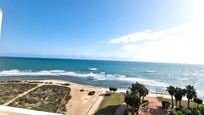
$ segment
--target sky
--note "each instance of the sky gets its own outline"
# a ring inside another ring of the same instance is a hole
[[[204,55],[202,51],[204,50],[203,22],[204,0],[0,0],[0,7],[3,13],[0,43],[0,56],[36,57],[55,58],[67,58],[88,59],[111,60],[139,61],[156,62],[181,63],[193,63],[204,64]]]
[[[2,12],[0,8],[0,37],[1,35],[1,30],[2,18]]]

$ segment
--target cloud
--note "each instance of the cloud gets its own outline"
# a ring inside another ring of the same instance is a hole
[[[170,28],[158,30],[156,31],[150,30],[146,30],[139,32],[137,32],[119,37],[111,40],[108,43],[113,46],[121,46],[118,50],[122,53],[119,53],[124,57],[128,58],[129,60],[140,61],[162,62],[184,63],[203,63],[204,65],[204,54],[201,53],[204,48],[204,46],[203,33],[200,33],[197,29],[194,24],[185,24],[181,25],[178,25]]]
[[[149,30],[145,30],[141,32],[138,32],[126,35],[110,40],[109,43],[114,44],[122,44],[135,43],[146,42],[157,41],[167,39],[170,37],[172,37],[172,39],[175,35],[178,36],[182,34],[188,30],[189,29],[189,25],[185,24],[186,25],[179,25],[172,28],[167,29],[163,30],[155,31]]]
[[[203,51],[204,47],[204,25],[203,18],[204,20],[203,7],[204,9],[203,4],[204,4],[203,0],[197,0],[192,5],[195,7],[193,11],[192,19],[189,24],[184,24],[176,25],[173,27],[163,29],[155,30],[151,28],[149,30],[137,31],[137,32],[126,35],[120,36],[109,41],[108,40],[108,44],[112,46],[116,46],[121,47],[118,50],[122,56],[128,58],[129,60],[140,61],[162,62],[185,63],[189,63],[204,64],[204,55]]]

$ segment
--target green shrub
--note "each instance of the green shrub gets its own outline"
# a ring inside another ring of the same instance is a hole
[[[105,93],[104,97],[105,96],[111,96],[111,93]]]
[[[188,112],[184,114],[189,115],[201,115],[198,109],[194,108],[189,108],[188,110],[190,111],[186,111]]]
[[[133,107],[135,112],[138,112],[139,108],[141,103],[140,104],[141,101],[138,93],[136,92],[129,92],[127,91],[125,95],[125,100],[126,104],[132,106]]]
[[[61,85],[70,86],[70,84],[69,83],[65,83]]]
[[[88,95],[94,95],[95,93],[95,91],[89,91]]]
[[[179,109],[181,108],[175,108],[177,109],[173,109],[170,113],[170,115],[203,115],[203,113],[201,113],[199,109],[195,108],[183,108]]]
[[[165,109],[169,108],[171,104],[169,101],[162,101],[162,107]]]
[[[32,109],[37,110],[51,112],[56,112],[58,108],[60,113],[63,113],[63,111],[66,106],[67,101],[72,97],[69,95],[71,90],[70,88],[63,86],[48,85],[44,85],[40,87],[39,87],[32,91],[28,93],[28,94],[17,99],[9,105],[12,106],[22,108]],[[62,103],[62,106],[59,109],[59,105]],[[65,100],[65,101],[63,100],[65,95],[66,95]],[[30,83],[29,85],[31,85]],[[63,101],[63,104],[62,102]]]
[[[115,87],[109,87],[110,92],[111,91],[115,91],[113,92],[117,91],[117,88]]]
[[[180,111],[172,110],[170,113],[170,115],[182,115],[184,114]]]
[[[204,107],[202,106],[203,107],[199,107],[198,110],[199,110],[201,115],[204,115]]]
[[[195,99],[194,97],[194,102],[197,103],[197,107],[204,102],[203,101],[202,99],[196,97]]]

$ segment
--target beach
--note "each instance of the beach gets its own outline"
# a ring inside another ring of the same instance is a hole
[[[71,84],[69,86],[71,89],[71,93],[70,91],[71,98],[66,105],[66,108],[68,112],[67,114],[70,115],[85,115],[83,114],[89,115],[93,115],[97,110],[103,98],[103,96],[101,95],[105,94],[106,90],[107,91],[109,90],[107,88],[93,87],[95,86],[85,85],[79,84],[71,82],[60,80],[33,80],[31,81],[35,81],[51,83],[54,85],[57,85],[67,83]],[[88,95],[89,90],[90,91],[95,91],[95,94],[91,96]],[[82,92],[79,90],[83,89],[84,91]]]
[[[83,114],[89,115],[93,115],[98,109],[104,97],[103,94],[106,94],[104,93],[109,92],[109,89],[107,88],[95,87],[95,86],[79,84],[67,81],[61,80],[33,80],[31,81],[35,81],[47,83],[52,83],[53,85],[57,85],[67,83],[71,84],[69,86],[71,89],[71,93],[70,91],[71,98],[66,105],[67,113],[69,115],[85,115]],[[159,107],[161,107],[161,102],[157,101],[159,100],[156,98],[161,96],[151,93],[144,98],[150,102],[150,106],[151,110],[153,110]],[[89,91],[93,91],[97,92],[95,94],[91,96],[87,95]],[[161,112],[159,109],[158,111],[154,111],[150,114],[155,115],[159,114],[156,112]],[[168,95],[162,95],[161,97],[170,99],[170,96]],[[124,94],[123,90],[119,90],[117,91],[118,93],[123,92]],[[120,115],[121,112],[116,112],[116,115]],[[82,92],[79,90],[83,89],[84,91]]]
[[[75,83],[69,81],[61,80],[53,80],[49,79],[51,80],[32,80],[20,81],[23,83],[37,83],[39,84],[35,87],[21,94],[20,94],[13,99],[4,104],[4,105],[8,105],[10,104],[18,98],[28,94],[30,92],[41,86],[46,85],[62,86],[64,84],[69,84],[65,87],[69,87],[71,90],[70,94],[69,94],[71,97],[66,104],[66,114],[69,115],[84,115],[84,114],[88,115],[92,115],[98,111],[100,105],[104,98],[104,94],[105,94],[110,91],[109,90],[108,88],[96,87],[97,86],[86,85]],[[144,98],[150,102],[150,107],[148,107],[154,109],[157,107],[161,107],[161,103],[159,102],[157,97],[161,97],[159,95],[153,94],[148,94],[148,96]],[[123,113],[125,109],[124,106],[117,105],[119,106],[118,109],[116,107],[116,111],[115,115],[120,115],[122,110]],[[87,94],[91,91],[95,91],[95,94],[93,95],[89,95]],[[170,96],[166,95],[162,95],[162,98],[170,98]],[[118,90],[117,93],[122,93],[120,92],[124,90]]]

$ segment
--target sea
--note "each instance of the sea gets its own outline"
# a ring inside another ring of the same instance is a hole
[[[196,89],[200,98],[204,98],[204,65],[186,64],[179,64],[161,63],[139,62],[115,61],[92,60],[70,59],[58,59],[36,58],[30,58],[8,57],[0,57],[0,80],[39,80],[50,79],[65,80],[81,84],[91,85],[101,87],[116,87],[122,90],[126,90],[130,87],[132,83],[138,82],[145,85],[149,89],[151,93],[167,93],[165,88],[171,85],[183,88],[187,85],[193,85]]]

